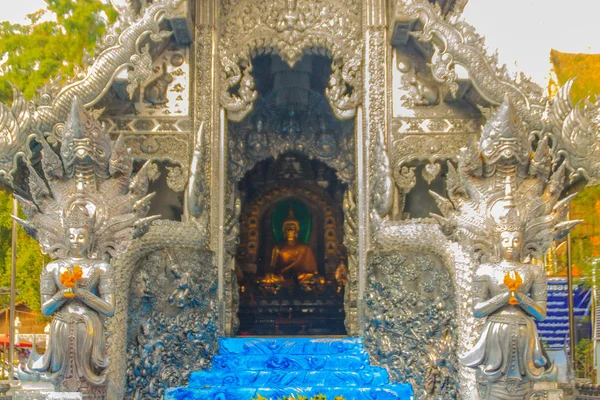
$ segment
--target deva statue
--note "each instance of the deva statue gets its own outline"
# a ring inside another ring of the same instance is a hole
[[[534,320],[543,321],[546,316],[547,286],[545,271],[541,266],[523,263],[521,259],[523,240],[523,228],[510,193],[510,183],[507,183],[506,194],[504,201],[505,214],[497,221],[495,233],[498,238],[499,261],[493,263],[487,262],[480,265],[473,279],[473,310],[475,318],[487,318],[479,340],[472,350],[463,356],[460,361],[468,367],[477,368],[483,398],[498,399],[521,399],[528,398],[532,383],[552,371],[552,365],[542,346]]]
[[[562,198],[565,182],[565,166],[552,165],[547,137],[541,137],[534,151],[529,140],[529,135],[509,100],[507,98],[484,127],[478,145],[473,144],[462,152],[457,170],[450,164],[447,181],[448,199],[432,192],[443,215],[434,215],[439,222],[443,231],[472,253],[480,263],[474,270],[472,285],[472,303],[474,318],[486,319],[479,339],[472,349],[461,356],[460,361],[466,367],[476,369],[477,391],[481,399],[521,400],[530,398],[535,380],[550,381],[556,377],[556,370],[544,349],[534,322],[546,319],[547,283],[544,268],[532,262],[533,258],[540,259],[554,240],[562,237],[580,221],[564,221],[572,196]]]
[[[58,392],[82,392],[84,399],[103,399],[107,397],[108,379],[107,370],[109,362],[105,344],[104,318],[111,317],[115,311],[114,276],[109,260],[124,250],[134,235],[141,235],[153,218],[145,218],[151,196],[147,196],[149,163],[133,178],[131,155],[118,139],[114,144],[101,125],[75,99],[68,122],[54,131],[63,133],[57,139],[60,145],[58,154],[44,139],[38,138],[42,146],[41,175],[30,165],[28,181],[32,200],[17,197],[28,220],[16,219],[29,234],[39,241],[43,251],[57,259],[44,267],[41,276],[42,313],[53,317],[47,350],[41,357],[34,354],[20,373],[22,379],[40,379],[52,382]]]

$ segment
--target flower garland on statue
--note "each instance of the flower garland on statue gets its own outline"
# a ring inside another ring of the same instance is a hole
[[[83,276],[83,272],[80,266],[76,265],[60,274],[60,281],[65,288],[64,298],[74,298],[75,294],[73,290],[77,282],[81,280]]]

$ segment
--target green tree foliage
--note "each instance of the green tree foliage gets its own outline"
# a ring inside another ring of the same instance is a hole
[[[50,258],[42,253],[39,245],[34,239],[30,237],[19,226],[17,237],[17,252],[16,267],[17,271],[16,282],[16,286],[19,293],[16,299],[17,303],[24,303],[34,311],[40,311],[40,293],[39,289],[40,281],[40,276],[43,266],[49,262]],[[0,191],[0,287],[10,287],[11,263],[12,252],[11,249],[11,242],[12,220],[11,216],[12,208],[12,196],[3,191]],[[8,296],[0,296],[0,308],[6,307],[9,301]]]
[[[593,383],[596,383],[596,373],[594,367],[593,340],[589,339],[581,339],[575,348],[574,360],[575,364],[576,377],[581,378],[591,379]]]
[[[30,23],[24,25],[11,23],[6,21],[0,23],[0,101],[5,102],[12,100],[12,92],[9,83],[13,84],[23,91],[26,97],[31,99],[41,87],[51,79],[60,75],[64,78],[73,76],[75,65],[83,65],[84,49],[91,53],[98,38],[104,33],[107,23],[113,23],[117,13],[103,0],[45,0],[46,8],[28,16]],[[56,14],[56,20],[43,21],[43,16],[50,12]]]

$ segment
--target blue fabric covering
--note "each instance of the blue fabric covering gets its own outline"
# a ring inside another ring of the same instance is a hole
[[[258,339],[234,338],[222,338],[220,342],[219,353],[214,357],[211,370],[191,373],[188,388],[168,389],[164,400],[190,400],[194,399],[227,400],[249,400],[259,395],[274,400],[295,394],[310,397],[321,393],[331,400],[338,396],[343,396],[346,400],[373,399],[381,400],[394,399],[408,400],[413,398],[413,390],[409,384],[390,384],[388,374],[384,368],[371,366],[361,339],[273,338]]]

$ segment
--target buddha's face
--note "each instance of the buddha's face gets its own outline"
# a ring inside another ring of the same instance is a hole
[[[297,240],[298,236],[298,229],[296,225],[292,223],[288,223],[284,225],[283,230],[284,235],[286,240],[290,242]]]
[[[509,261],[513,261],[517,260],[520,256],[522,247],[522,232],[512,232],[508,231],[500,233],[500,249],[501,255],[503,259]]]
[[[81,256],[87,254],[89,247],[89,232],[87,228],[69,228],[67,232],[66,238],[69,249],[71,255],[76,257]]]

